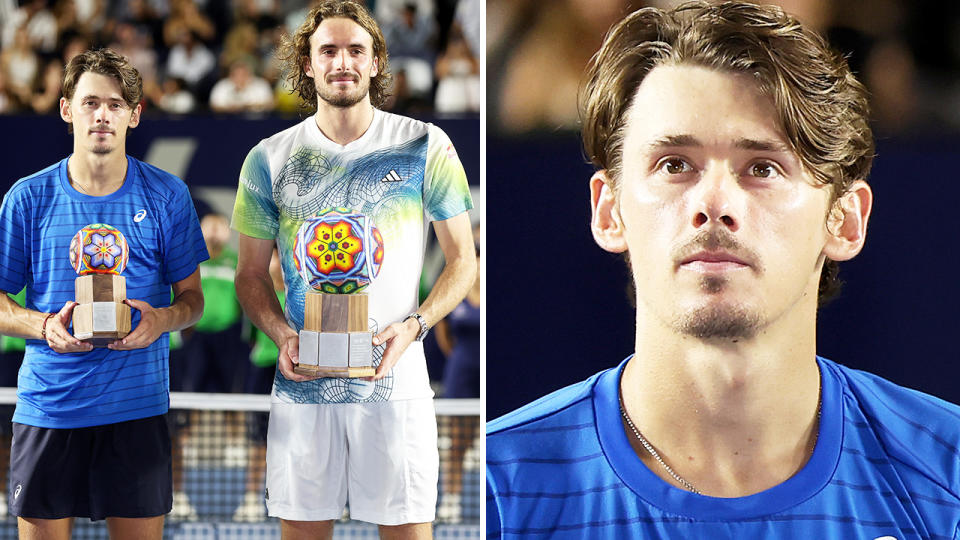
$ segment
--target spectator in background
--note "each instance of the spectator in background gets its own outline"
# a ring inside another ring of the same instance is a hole
[[[445,52],[438,57],[435,67],[438,82],[435,99],[435,110],[440,113],[451,113],[480,112],[481,87],[479,63],[472,53],[457,25],[451,33]]]
[[[172,114],[186,114],[192,112],[195,107],[195,97],[187,90],[185,80],[173,77],[168,77],[163,82],[158,92],[151,97],[152,101],[163,111]]]
[[[120,5],[111,8],[110,12],[114,18],[108,20],[104,27],[104,35],[113,35],[115,26],[120,23],[126,23],[132,25],[140,34],[149,36],[149,41],[158,51],[159,56],[165,56],[169,49],[164,40],[164,23],[154,6],[145,0],[130,0],[126,2],[119,2]]]
[[[238,61],[245,61],[250,65],[253,71],[259,71],[260,56],[258,51],[259,43],[259,34],[252,22],[237,22],[227,33],[224,39],[224,46],[219,58],[219,65],[224,68],[232,66]]]
[[[30,100],[30,106],[33,111],[39,114],[46,114],[56,109],[61,93],[64,66],[59,59],[55,58],[48,62],[44,68],[39,87],[37,87]]]
[[[193,332],[184,340],[185,367],[183,387],[186,392],[239,392],[242,388],[244,370],[238,369],[238,358],[248,357],[249,349],[241,340],[241,311],[234,289],[234,278],[237,261],[237,253],[227,245],[230,237],[229,222],[225,216],[212,212],[201,217],[200,224],[210,257],[200,265],[201,283],[206,307],[202,316],[193,328]]]
[[[140,72],[145,86],[157,83],[157,54],[151,43],[149,34],[141,33],[133,24],[122,22],[116,25],[114,34],[115,40],[109,47],[127,58],[130,63]]]
[[[210,97],[210,106],[213,111],[221,113],[259,112],[272,110],[274,105],[272,89],[267,81],[255,75],[247,60],[236,60],[230,67],[229,76],[217,82],[212,89]]]
[[[14,11],[9,20],[4,23],[3,48],[13,45],[15,32],[22,27],[26,28],[30,45],[34,49],[45,54],[53,53],[57,45],[58,33],[57,19],[48,8],[48,2],[44,0],[26,0],[21,7]]]
[[[164,23],[163,29],[164,41],[172,50],[181,40],[182,29],[185,28],[192,32],[196,40],[206,43],[212,43],[216,36],[216,27],[208,17],[202,13],[192,0],[171,0],[170,7],[170,16]]]
[[[235,15],[235,20],[240,21],[245,21],[253,24],[259,33],[278,26],[281,22],[280,15],[280,2],[277,0],[236,0],[237,7]]]
[[[216,65],[216,59],[212,52],[202,43],[198,40],[194,32],[184,25],[179,25],[175,33],[175,44],[171,50],[167,60],[167,76],[181,78],[195,94],[200,90],[203,83],[213,72]]]
[[[399,16],[383,26],[383,32],[386,42],[390,44],[390,62],[395,72],[405,71],[409,93],[414,97],[428,96],[432,90],[433,82],[433,72],[432,65],[435,57],[434,44],[436,26],[432,18],[418,14],[418,9],[415,3],[409,2],[404,4]]]
[[[4,49],[0,54],[0,69],[6,78],[8,90],[19,106],[28,107],[33,93],[33,86],[40,68],[40,61],[39,57],[30,45],[28,34],[25,25],[16,29],[12,46]]]

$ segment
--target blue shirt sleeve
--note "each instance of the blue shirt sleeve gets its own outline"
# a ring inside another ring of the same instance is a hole
[[[171,202],[169,210],[169,218],[162,222],[161,229],[164,240],[164,278],[167,283],[172,284],[188,277],[193,273],[201,262],[209,258],[197,215],[188,191],[185,186],[177,191]]]
[[[7,292],[14,293],[23,288],[30,263],[31,252],[25,244],[27,236],[23,226],[26,217],[18,196],[21,192],[14,188],[5,195],[0,210],[0,290]]]

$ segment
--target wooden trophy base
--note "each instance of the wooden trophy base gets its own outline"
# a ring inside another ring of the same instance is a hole
[[[78,305],[74,307],[72,318],[74,335],[77,339],[91,343],[95,347],[105,347],[109,344],[128,335],[131,330],[131,309],[122,301],[126,298],[125,278],[115,274],[88,274],[75,279],[75,292]]]
[[[351,378],[372,377],[375,373],[375,368],[371,367],[335,367],[323,366],[297,365],[294,369],[295,373],[306,376],[347,378]]]
[[[304,326],[299,335],[300,356],[298,366],[294,369],[295,373],[308,376],[349,378],[372,377],[376,371],[372,364],[373,353],[372,333],[368,331],[368,299],[366,294],[343,295],[308,292],[305,298],[305,315]]]
[[[75,306],[73,316],[74,337],[82,341],[90,342],[94,347],[105,347],[110,343],[129,334],[131,329],[131,310],[126,304],[111,302],[94,302]]]

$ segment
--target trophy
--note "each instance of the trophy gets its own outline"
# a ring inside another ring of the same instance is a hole
[[[294,244],[294,260],[297,271],[309,287],[304,300],[305,312],[303,328],[299,335],[299,364],[293,371],[302,375],[326,377],[369,377],[374,375],[372,348],[372,334],[368,327],[368,296],[362,292],[378,274],[384,257],[384,243],[379,231],[370,218],[362,213],[345,208],[331,208],[320,212],[317,216],[309,218],[300,226]]]
[[[129,306],[123,303],[126,296],[125,278],[121,275],[129,259],[129,248],[122,233],[110,225],[99,223],[86,226],[76,233],[70,244],[70,263],[79,276],[75,281],[75,294],[78,305],[74,307],[72,318],[74,335],[77,339],[89,342],[95,347],[104,347],[110,343],[129,334],[131,327],[131,312]]]

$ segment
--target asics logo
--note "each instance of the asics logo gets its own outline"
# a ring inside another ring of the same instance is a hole
[[[134,221],[138,223],[144,220],[147,214],[147,212],[145,209],[141,209],[136,213],[134,217]]]
[[[14,495],[14,499],[17,499],[22,489],[22,484],[18,484],[15,489]]]
[[[399,182],[403,180],[395,170],[391,170],[386,176],[381,179],[381,182]]]

